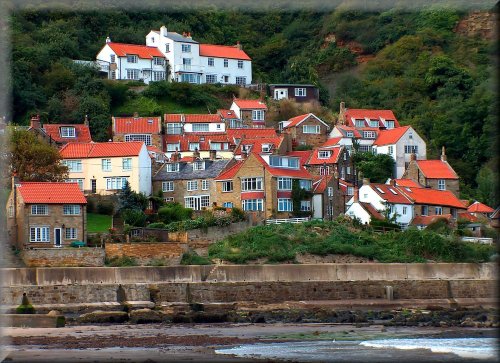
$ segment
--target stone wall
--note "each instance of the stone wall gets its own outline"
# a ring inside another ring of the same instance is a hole
[[[103,249],[97,248],[83,247],[81,248],[53,248],[26,250],[22,251],[20,255],[26,266],[31,267],[95,267],[104,266],[104,261],[105,253]]]
[[[175,264],[179,264],[183,253],[187,250],[187,246],[185,244],[175,243],[146,243],[143,242],[139,243],[107,243],[105,247],[106,258],[122,257],[124,256],[133,258],[141,265],[146,265],[152,262],[163,262],[168,265]]]

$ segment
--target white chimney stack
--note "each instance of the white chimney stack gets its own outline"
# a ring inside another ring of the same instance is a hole
[[[110,43],[111,41],[110,37],[108,37],[110,36],[106,37],[106,43]]]
[[[166,38],[167,34],[167,28],[165,26],[161,26],[160,29],[160,35],[165,36]]]

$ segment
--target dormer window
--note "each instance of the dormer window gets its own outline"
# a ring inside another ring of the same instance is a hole
[[[270,152],[271,148],[271,144],[262,144],[262,152]]]
[[[369,120],[370,127],[378,127],[379,125],[379,121],[374,119],[370,119],[370,122]]]
[[[184,53],[190,53],[191,51],[191,45],[189,44],[182,44],[181,46],[183,54]]]
[[[76,134],[75,127],[61,127],[60,130],[60,136],[64,138],[75,138],[76,136]]]
[[[395,122],[392,120],[386,120],[385,123],[387,129],[391,129],[395,127]]]
[[[376,133],[373,131],[364,131],[363,133],[363,137],[368,139],[372,139],[376,138]]]
[[[195,161],[193,164],[193,171],[205,170],[205,165],[204,161]]]
[[[319,151],[318,152],[318,158],[321,159],[326,159],[330,157],[331,155],[331,151],[329,150],[321,150]]]
[[[365,120],[363,119],[356,119],[355,122],[355,126],[358,128],[365,127]]]
[[[251,150],[252,146],[253,145],[242,145],[242,151],[247,153]]]
[[[191,151],[200,150],[200,144],[197,142],[192,142],[190,143],[189,144],[189,150]]]
[[[352,137],[350,138],[354,137],[354,135],[352,131],[347,131],[346,134],[347,137]]]
[[[179,163],[169,163],[165,165],[167,173],[168,172],[178,172],[179,170]]]

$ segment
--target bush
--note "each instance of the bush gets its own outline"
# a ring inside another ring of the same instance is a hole
[[[157,223],[152,223],[147,226],[149,228],[155,228],[164,229],[168,226],[164,223],[160,222],[155,222]]]
[[[167,266],[168,264],[166,260],[161,258],[153,258],[148,262],[147,266],[154,266],[158,267],[163,266]]]
[[[112,202],[106,201],[99,201],[97,204],[97,210],[98,214],[111,215],[113,215],[114,211],[114,206]]]
[[[158,217],[160,221],[166,224],[176,221],[188,220],[192,218],[193,210],[189,208],[185,208],[178,203],[172,203],[163,207],[158,210]]]
[[[138,266],[138,264],[135,258],[130,257],[126,256],[121,256],[119,257],[115,257],[108,259],[107,257],[105,260],[105,265],[111,267],[123,267]]]
[[[207,265],[212,264],[210,260],[204,257],[198,255],[196,252],[192,251],[193,252],[187,252],[183,254],[181,260],[180,264],[183,265]]]
[[[96,211],[96,204],[93,198],[87,198],[87,213],[95,213]]]
[[[125,209],[121,211],[121,216],[125,223],[129,224],[129,225],[138,227],[142,227],[144,226],[146,221],[146,217],[145,213],[140,210],[134,209]]]
[[[243,210],[236,207],[233,207],[231,211],[231,217],[233,221],[233,222],[244,221],[246,216],[245,217],[245,213]]]

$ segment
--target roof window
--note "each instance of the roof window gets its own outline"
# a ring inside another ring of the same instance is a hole
[[[377,187],[376,188],[381,194],[385,194],[385,193],[381,188]]]
[[[394,190],[390,188],[389,187],[389,191],[391,191],[391,193],[395,194],[393,195],[398,195],[398,193]]]

